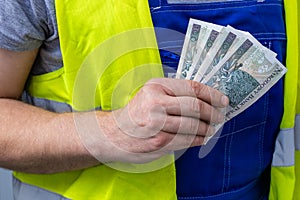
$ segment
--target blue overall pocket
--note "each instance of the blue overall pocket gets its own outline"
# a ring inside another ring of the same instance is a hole
[[[188,149],[181,155],[183,151],[176,154],[180,155],[176,161],[177,187],[178,199],[239,199],[248,200],[266,199],[268,195],[270,166],[274,149],[275,141],[278,132],[283,110],[283,82],[281,80],[254,104],[245,111],[225,124],[219,137],[215,138],[210,142],[217,142],[213,149],[203,158],[199,158],[199,151],[204,147],[196,147]],[[218,1],[212,0],[149,0],[154,26],[170,29],[183,34],[185,34],[189,18],[193,18],[222,25],[230,25],[238,29],[250,32],[255,37],[264,45],[278,54],[277,57],[282,63],[285,59],[286,38],[283,14],[283,2],[279,0],[222,0]],[[163,65],[168,66],[169,71],[176,71],[183,42],[183,37],[177,37],[167,36],[161,37],[157,36]]]

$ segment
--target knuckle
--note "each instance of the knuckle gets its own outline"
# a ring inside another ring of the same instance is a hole
[[[158,135],[152,138],[151,139],[151,145],[153,150],[157,150],[163,148],[168,142],[168,138],[166,136],[162,135]]]
[[[153,78],[146,82],[143,88],[147,88],[147,90],[159,91],[163,91],[164,87],[165,89],[165,85],[166,83],[164,82],[164,78]]]
[[[200,123],[201,122],[197,119],[190,119],[188,122],[188,133],[190,134],[194,134],[196,135],[199,129]]]
[[[149,100],[145,106],[142,108],[144,109],[136,112],[143,112],[143,115],[138,118],[137,121],[139,121],[141,125],[153,130],[155,129],[161,128],[165,120],[166,114],[166,109],[161,100],[157,98],[152,98],[154,99]]]
[[[190,86],[192,90],[195,95],[196,96],[197,96],[203,92],[205,89],[206,91],[207,86],[206,86],[203,84],[199,83],[195,81],[190,81]]]
[[[155,90],[157,91],[158,86],[148,86],[154,90],[152,91],[144,90],[144,102],[147,102],[146,106],[147,104],[151,110],[153,107],[160,106],[165,106],[165,103],[162,97],[162,94],[158,92],[152,92]]]
[[[211,121],[212,122],[214,123],[218,123],[222,122],[224,117],[223,116],[218,110],[214,108],[213,111],[213,115]]]
[[[163,120],[160,119],[160,117],[151,117],[151,119],[149,121],[148,125],[149,129],[159,131],[163,128],[162,127]]]
[[[199,146],[203,144],[204,142],[204,137],[198,136],[197,135],[194,139],[194,140],[191,146]]]
[[[207,135],[209,130],[209,125],[205,123],[203,123],[201,127],[199,129],[199,134],[205,136],[203,135]]]
[[[153,78],[149,79],[146,83],[146,85],[149,84],[155,84],[160,83],[163,78]]]
[[[199,101],[198,104],[199,113],[203,113],[205,111],[206,107],[206,103],[202,101]]]
[[[154,109],[160,106],[161,108],[164,104],[165,103],[161,100],[162,99],[157,96],[153,96],[150,101],[150,105],[152,110],[156,110]]]
[[[149,82],[151,81],[149,81],[138,91],[143,92],[144,95],[150,95],[154,92],[158,90],[159,90],[160,86],[161,88],[160,84],[153,81]]]
[[[196,113],[200,114],[201,108],[201,104],[200,106],[201,102],[198,100],[200,99],[194,98],[193,99],[191,105],[192,111]]]

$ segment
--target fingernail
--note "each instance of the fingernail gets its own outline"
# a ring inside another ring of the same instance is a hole
[[[221,101],[222,105],[227,106],[228,106],[229,101],[227,96],[222,95],[224,96],[221,97]]]

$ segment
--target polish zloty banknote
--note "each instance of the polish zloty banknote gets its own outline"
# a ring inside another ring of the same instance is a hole
[[[215,30],[220,31],[222,27],[221,26],[194,19],[190,19],[182,51],[177,71],[176,78],[187,79],[188,79],[187,76],[191,68],[193,61],[194,57],[197,53],[198,51],[202,51],[201,49],[204,45],[207,40],[212,29],[212,28]]]
[[[218,25],[212,24],[207,24],[207,29],[206,33],[199,41],[199,47],[197,52],[193,59],[192,65],[187,75],[186,79],[193,80],[199,69],[206,57],[206,56],[212,47],[217,43],[220,32],[221,31],[223,27]]]
[[[208,75],[204,81],[206,84],[220,91],[228,96],[229,100],[229,106],[226,112],[226,122],[243,111],[251,105],[270,89],[286,72],[286,68],[280,63],[268,49],[262,47],[262,45],[254,39],[250,38],[242,43],[231,55],[225,56],[223,61],[220,62],[216,68],[215,73]]]
[[[188,79],[193,80],[201,65],[207,54],[213,45],[216,41],[217,37],[219,36],[219,32],[213,29],[214,30],[209,31],[209,36],[205,43],[204,47],[199,49],[202,51],[198,51],[198,52],[195,57],[191,67],[187,75],[186,79]]]
[[[190,21],[188,27],[187,32],[185,38],[184,45],[182,49],[181,58],[179,62],[176,78],[178,78],[185,79],[188,72],[192,63],[193,58],[197,50],[197,44],[199,37],[201,29],[203,30],[203,27],[199,24],[193,23],[193,21]]]
[[[230,30],[231,28],[224,27],[221,31],[218,40],[212,49],[207,53],[206,57],[202,63],[202,65],[198,70],[193,79],[194,80],[198,82],[201,82],[210,71],[216,66],[232,47],[235,44],[242,38],[238,36],[239,32],[235,31],[234,29]]]
[[[251,105],[264,94],[286,73],[286,69],[276,58],[276,54],[258,42],[250,33],[238,30],[231,27],[224,27],[205,22],[199,20],[191,19],[189,25],[184,44],[177,72],[176,78],[195,80],[217,89],[228,96],[230,101],[229,108],[223,113],[226,115],[225,122],[242,112]],[[214,127],[216,131],[222,127],[222,124],[215,124]],[[212,136],[205,138],[206,144]]]

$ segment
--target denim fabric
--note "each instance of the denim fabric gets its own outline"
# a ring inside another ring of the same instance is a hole
[[[217,142],[214,148],[203,158],[199,158],[199,152],[202,147],[189,148],[181,157],[181,152],[177,152],[178,157],[176,161],[177,187],[178,199],[203,199],[207,200],[218,199],[235,199],[250,200],[267,199],[269,187],[270,166],[276,138],[278,132],[283,110],[283,82],[281,80],[253,105],[245,111],[225,124],[219,137],[212,139],[209,143]],[[217,1],[204,0],[200,1],[182,0],[180,5],[175,1],[159,0],[149,0],[154,26],[170,29],[185,34],[189,18],[193,18],[222,25],[230,25],[235,28],[250,32],[255,37],[264,45],[277,53],[277,58],[281,61],[285,60],[286,37],[283,14],[283,2],[279,0],[233,0]],[[179,61],[183,37],[165,36],[157,38],[164,66],[169,66],[168,71],[175,71]]]

